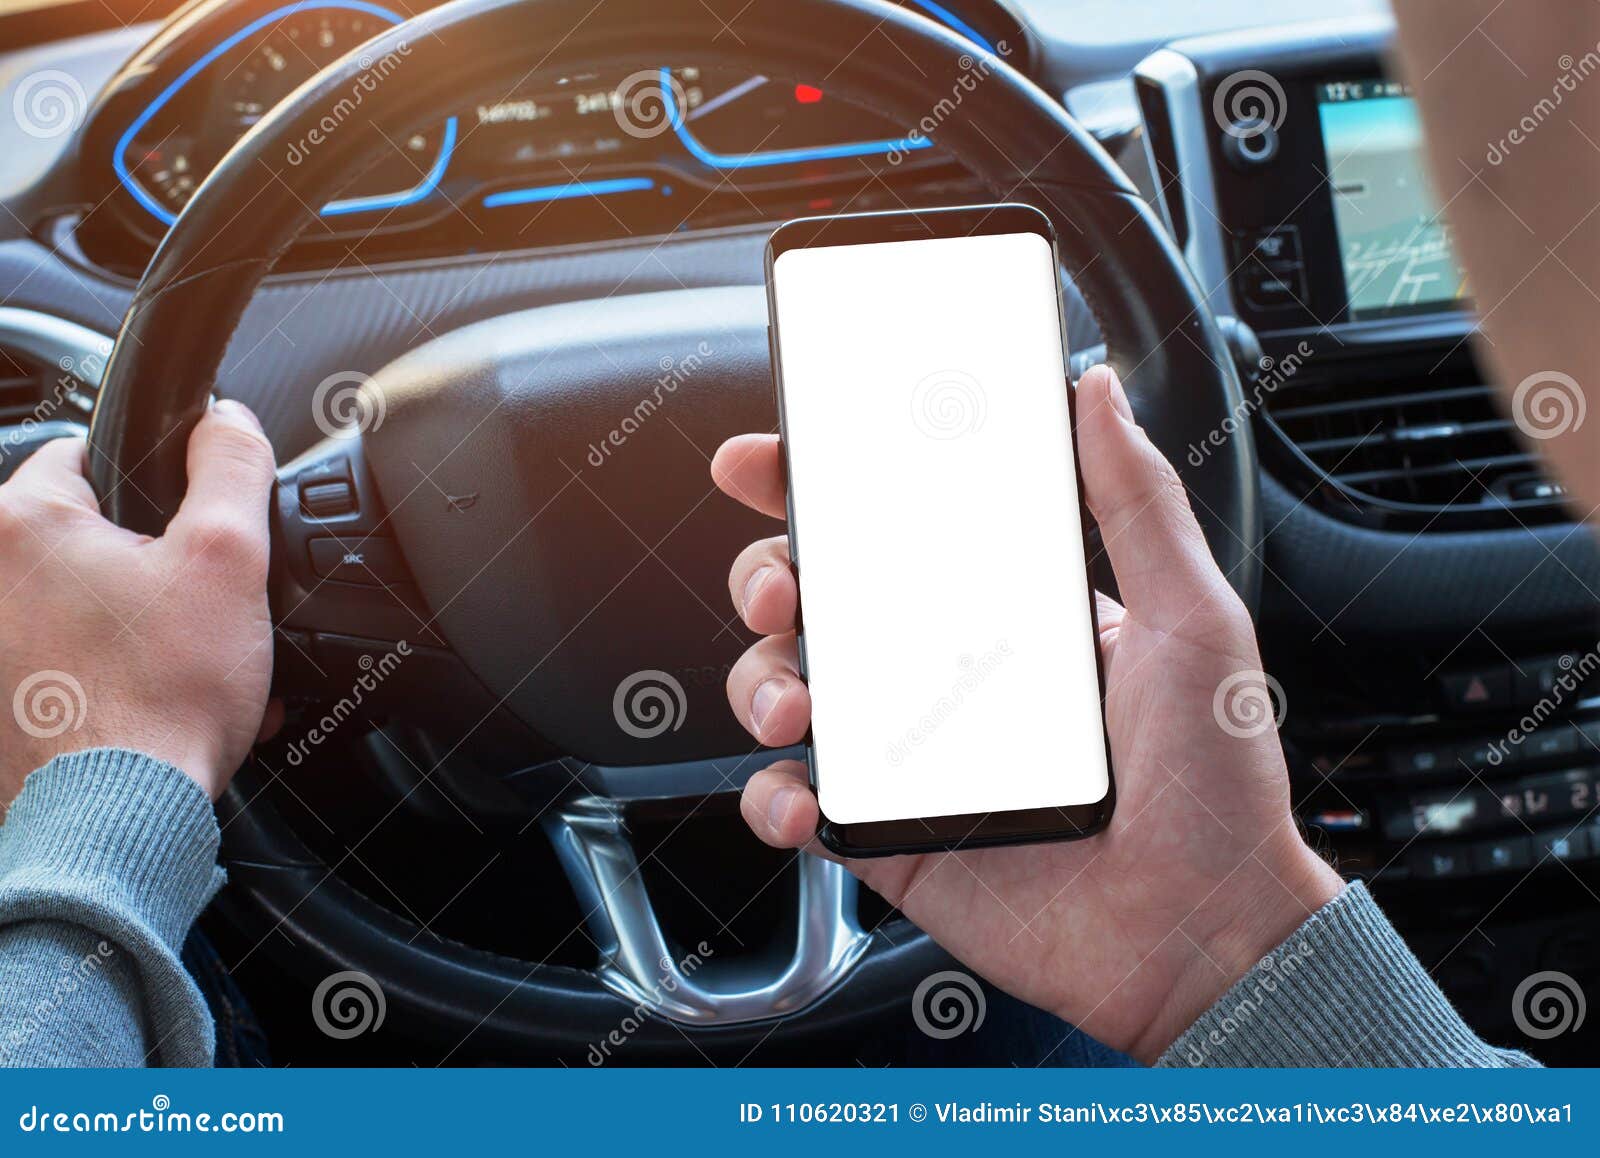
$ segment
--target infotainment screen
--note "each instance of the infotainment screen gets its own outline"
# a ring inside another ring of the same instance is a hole
[[[1439,310],[1465,296],[1464,277],[1451,249],[1448,232],[1427,183],[1421,151],[1421,129],[1415,103],[1404,84],[1383,79],[1327,82],[1318,86],[1318,113],[1328,162],[1333,211],[1347,291],[1349,320],[1356,321]]]

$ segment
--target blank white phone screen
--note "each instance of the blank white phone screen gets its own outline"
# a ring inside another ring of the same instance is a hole
[[[813,705],[813,750],[821,811],[833,823],[849,824],[1087,804],[1106,795],[1108,775],[1052,247],[1035,233],[796,248],[775,259],[773,284],[807,668]]]

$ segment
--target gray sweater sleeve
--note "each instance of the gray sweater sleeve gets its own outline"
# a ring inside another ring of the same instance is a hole
[[[0,829],[0,1064],[15,1066],[71,1066],[210,1065],[214,1054],[214,1028],[204,1000],[178,959],[188,929],[225,879],[216,862],[220,836],[210,802],[196,784],[171,765],[128,750],[96,749],[58,757],[29,777]]]
[[[1531,1067],[1539,1064],[1522,1052],[1490,1047],[1470,1030],[1380,910],[1363,884],[1356,882],[1315,913],[1206,1011],[1158,1060],[1158,1066],[1275,1067]]]

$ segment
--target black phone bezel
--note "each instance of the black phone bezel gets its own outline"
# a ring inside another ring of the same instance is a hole
[[[1080,839],[1105,829],[1115,804],[1115,775],[1105,714],[1106,676],[1099,647],[1094,648],[1108,776],[1107,793],[1098,801],[1080,805],[837,825],[821,815],[817,836],[824,846],[839,855],[853,858]],[[770,236],[764,256],[769,316],[768,334],[781,448],[788,444],[774,281],[775,262],[791,249],[1028,232],[1044,237],[1060,268],[1056,234],[1048,216],[1028,204],[1009,203],[801,218],[785,222]],[[1084,487],[1078,453],[1076,400],[1070,382],[1064,380],[1085,550],[1093,523],[1083,499]],[[798,586],[800,558],[787,453],[782,455],[786,484],[787,532]],[[1068,365],[1064,301],[1059,278],[1056,283],[1057,311],[1064,365]],[[805,741],[808,776],[815,791],[818,771],[813,738],[808,730]],[[1093,579],[1087,578],[1085,595],[1096,639],[1099,629]],[[803,622],[796,621],[801,676],[809,679]]]

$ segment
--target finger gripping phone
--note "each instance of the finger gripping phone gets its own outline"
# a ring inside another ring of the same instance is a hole
[[[1083,837],[1105,827],[1114,799],[1095,602],[1089,571],[1055,239],[1048,217],[1022,204],[797,219],[774,232],[766,256],[774,372],[788,486],[788,531],[801,601],[800,662],[814,704],[807,757],[822,813],[820,840],[840,855],[865,856]]]

